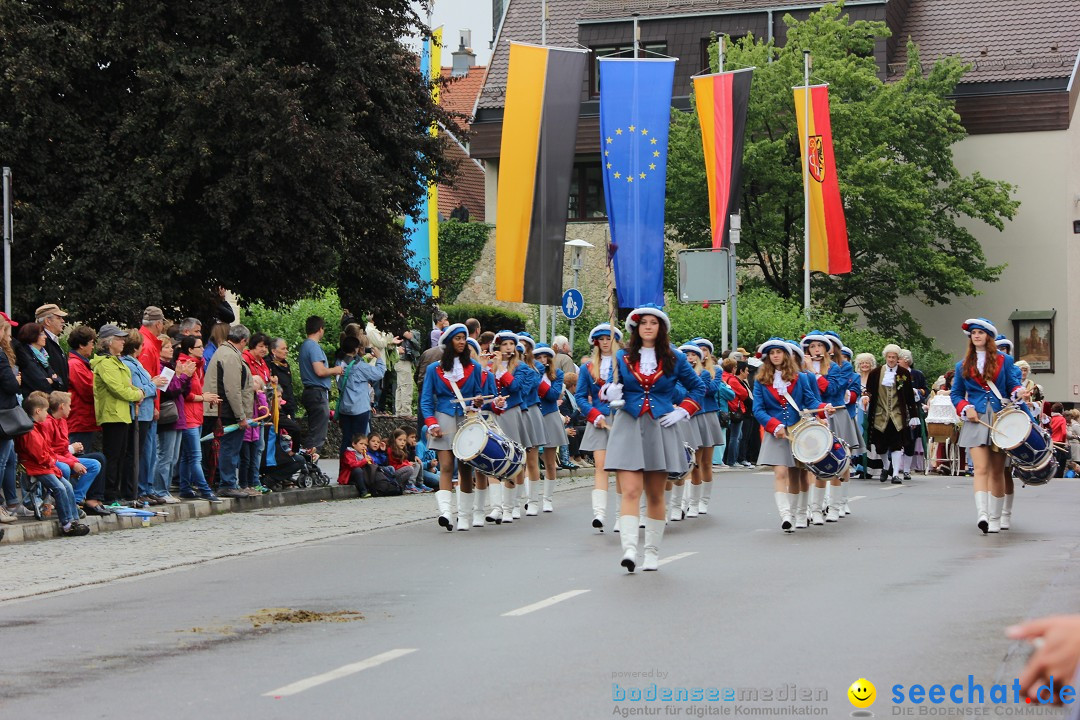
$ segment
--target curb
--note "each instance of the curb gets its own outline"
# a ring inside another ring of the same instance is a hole
[[[246,498],[222,498],[222,503],[214,504],[199,500],[157,507],[169,515],[149,518],[126,516],[105,516],[89,515],[80,522],[89,526],[92,534],[131,529],[182,521],[219,514],[246,512],[271,508],[337,500],[354,499],[359,497],[355,486],[334,485],[324,487],[282,491]],[[54,519],[39,521],[30,519],[0,526],[4,532],[0,545],[5,545],[61,537],[59,523]]]

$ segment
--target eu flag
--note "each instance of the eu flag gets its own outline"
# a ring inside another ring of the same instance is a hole
[[[600,127],[605,197],[612,243],[617,246],[614,256],[615,274],[619,307],[634,308],[648,302],[663,306],[664,218],[667,149],[675,59],[628,59],[600,58]]]

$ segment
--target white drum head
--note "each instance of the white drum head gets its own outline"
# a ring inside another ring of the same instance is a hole
[[[792,453],[797,460],[804,463],[814,463],[825,457],[831,449],[833,444],[833,435],[827,426],[815,423],[804,426],[791,435],[791,441]]]
[[[1029,436],[1032,426],[1031,421],[1026,414],[1020,411],[1012,410],[999,413],[995,420],[992,431],[992,440],[995,445],[1001,448],[1008,449],[1014,448],[1022,443]]]
[[[464,460],[469,460],[479,455],[487,443],[488,435],[486,426],[478,422],[471,422],[463,425],[455,435],[452,447],[454,455],[458,458]]]

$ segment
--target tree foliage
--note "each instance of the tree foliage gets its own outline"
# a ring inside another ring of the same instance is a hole
[[[726,69],[755,65],[748,115],[741,208],[743,228],[738,254],[749,284],[763,284],[784,298],[800,298],[803,288],[803,199],[799,144],[791,88],[803,83],[803,49],[812,50],[812,83],[828,83],[837,172],[847,220],[853,271],[837,277],[816,273],[811,280],[814,302],[830,312],[860,311],[870,326],[893,336],[921,337],[919,324],[900,300],[913,299],[928,305],[948,303],[952,297],[977,294],[975,281],[996,281],[1003,268],[988,265],[980,245],[966,226],[973,220],[999,229],[1018,211],[1009,184],[973,174],[964,177],[954,165],[952,146],[966,135],[949,96],[968,67],[955,58],[939,60],[924,74],[916,47],[909,43],[907,71],[893,83],[881,82],[873,56],[875,41],[890,34],[884,23],[849,20],[839,5],[828,5],[801,23],[786,15],[787,44],[783,48],[750,36],[737,41],[725,55]],[[696,115],[676,113],[671,131],[667,220],[680,241],[691,246],[708,246],[709,234],[707,187]]]
[[[397,39],[424,31],[408,0],[262,0],[254,4],[217,0],[119,2],[115,0],[24,1],[0,3],[0,59],[5,77],[0,85],[0,160],[14,168],[17,236],[14,248],[17,309],[23,313],[43,300],[56,301],[86,320],[129,320],[147,303],[184,313],[213,285],[227,286],[245,299],[275,305],[291,303],[320,287],[338,285],[344,303],[376,313],[399,314],[423,301],[416,274],[410,267],[400,219],[418,204],[421,177],[448,179],[454,170],[442,155],[443,141],[426,133],[434,120],[453,127],[454,119],[434,104],[412,54]]]
[[[453,303],[471,276],[489,238],[492,226],[482,222],[461,222],[452,219],[440,223],[438,243],[439,247],[439,301],[445,303]]]

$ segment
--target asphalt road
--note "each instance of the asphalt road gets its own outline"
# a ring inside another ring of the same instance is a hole
[[[917,479],[906,487],[854,480],[852,514],[839,523],[783,535],[772,501],[770,474],[719,475],[710,516],[668,525],[659,572],[627,574],[620,566],[618,534],[591,531],[588,488],[556,494],[556,513],[463,533],[446,533],[433,520],[232,558],[54,594],[0,603],[0,718],[109,717],[134,713],[160,718],[603,718],[653,710],[655,716],[699,717],[767,710],[770,717],[793,717],[800,707],[817,716],[850,717],[847,687],[863,676],[877,685],[876,717],[893,715],[888,689],[895,684],[934,684],[1011,682],[1029,651],[1003,637],[1003,627],[1026,617],[1080,609],[1080,523],[1076,522],[1078,482],[1057,480],[1044,487],[1018,489],[1012,530],[985,537],[976,529],[969,478]],[[653,684],[662,689],[731,688],[742,701],[644,702],[618,699]],[[266,623],[249,617],[267,607],[320,612],[358,611],[364,618],[350,622]]]

